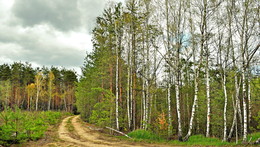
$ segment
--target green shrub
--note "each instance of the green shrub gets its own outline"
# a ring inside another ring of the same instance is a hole
[[[0,145],[8,146],[11,144],[19,143],[24,141],[31,140],[36,140],[44,136],[44,132],[45,132],[49,125],[53,125],[57,123],[60,119],[62,115],[61,112],[54,112],[50,111],[44,112],[31,112],[23,111],[23,113],[20,109],[16,108],[14,111],[8,108],[1,112],[0,115]]]
[[[133,131],[127,134],[129,135],[129,136],[136,139],[140,139],[151,140],[160,140],[162,139],[158,136],[157,135],[145,130],[140,129],[138,130]]]

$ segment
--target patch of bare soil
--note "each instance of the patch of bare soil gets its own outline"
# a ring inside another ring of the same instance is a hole
[[[79,137],[80,135],[80,139],[71,138],[69,133],[70,133],[65,126],[65,124],[70,117],[64,119],[60,126],[58,131],[59,137],[62,140],[69,143],[74,143],[72,144],[78,146],[101,147],[106,147],[110,146],[115,147],[151,147],[166,146],[164,145],[157,145],[141,143],[137,143],[128,141],[123,141],[119,139],[112,137],[107,136],[99,132],[94,129],[89,129],[93,127],[91,126],[86,123],[82,123],[82,122],[79,116],[73,116],[71,122],[71,123],[74,128],[74,133],[76,133]]]
[[[81,120],[79,116],[69,116],[62,120],[61,124],[60,125],[56,131],[52,131],[52,135],[51,132],[48,137],[48,131],[47,133],[46,140],[42,139],[36,142],[27,143],[24,145],[20,145],[21,147],[25,146],[36,147],[40,146],[47,147],[162,147],[160,146],[165,147],[168,145],[157,145],[153,144],[139,143],[128,141],[120,140],[120,139],[103,134],[96,130],[89,124],[85,123]],[[68,129],[68,125],[74,129]]]

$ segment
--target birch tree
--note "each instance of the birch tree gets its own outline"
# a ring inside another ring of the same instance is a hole
[[[43,73],[42,72],[38,72],[35,77],[36,92],[36,103],[35,108],[36,112],[38,109],[38,105],[40,93],[41,93],[44,79],[43,77]]]
[[[51,102],[53,93],[53,89],[54,83],[53,82],[55,78],[55,77],[52,71],[50,71],[48,75],[48,81],[49,79],[48,84],[48,93],[49,97],[48,102],[48,112],[50,110],[51,106]]]

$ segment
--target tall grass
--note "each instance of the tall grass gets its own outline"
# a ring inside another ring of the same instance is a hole
[[[177,145],[184,146],[188,145],[189,146],[226,146],[239,145],[243,145],[241,140],[240,139],[237,145],[235,142],[223,142],[221,139],[217,138],[208,138],[203,135],[194,135],[190,137],[188,141],[184,142],[181,142],[177,140],[170,140],[170,141],[159,137],[158,135],[154,134],[149,131],[141,130],[136,130],[127,134],[134,139],[136,141],[143,141],[151,143],[164,143],[172,145]],[[259,137],[260,139],[260,132],[255,132],[257,133],[249,134],[248,137],[248,142],[250,139],[250,142],[255,142]]]
[[[160,137],[155,134],[152,133],[152,132],[140,129],[139,129],[137,130],[136,130],[132,132],[128,133],[129,136],[135,139],[143,140],[147,140],[160,141],[162,140]]]
[[[208,138],[203,135],[193,135],[195,136],[191,136],[187,142],[182,142],[175,140],[173,140],[169,142],[170,144],[179,145],[196,145],[201,146],[199,145],[204,146],[220,146],[235,145],[235,143],[224,142],[221,140],[217,138]]]

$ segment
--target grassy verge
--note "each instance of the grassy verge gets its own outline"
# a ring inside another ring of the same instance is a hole
[[[234,143],[224,142],[218,138],[208,138],[203,135],[193,135],[195,136],[191,136],[187,142],[181,142],[177,140],[175,140],[169,141],[169,144],[180,145],[187,145],[194,146],[192,145],[207,146],[224,146],[237,145]]]
[[[5,109],[7,110],[1,112],[0,115],[0,145],[9,146],[12,144],[18,144],[23,143],[29,141],[34,141],[45,137],[45,133],[52,130],[53,129],[49,130],[49,128],[58,124],[61,120],[63,115],[68,115],[68,113],[56,112],[49,111],[43,112],[34,112],[22,111],[19,109],[12,110],[10,109]]]
[[[132,140],[136,142],[141,142],[157,144],[178,145],[176,146],[234,146],[239,145],[237,146],[244,145],[241,140],[238,141],[238,145],[234,142],[223,142],[221,139],[217,138],[208,138],[203,135],[194,135],[190,137],[188,141],[184,142],[181,142],[177,140],[168,140],[161,138],[155,134],[152,133],[148,131],[140,130],[136,130],[127,134],[134,139]],[[250,143],[255,142],[259,137],[260,139],[260,132],[256,132],[248,135],[248,141],[250,141]],[[125,139],[129,140],[129,139],[123,136],[118,137],[121,139]]]

